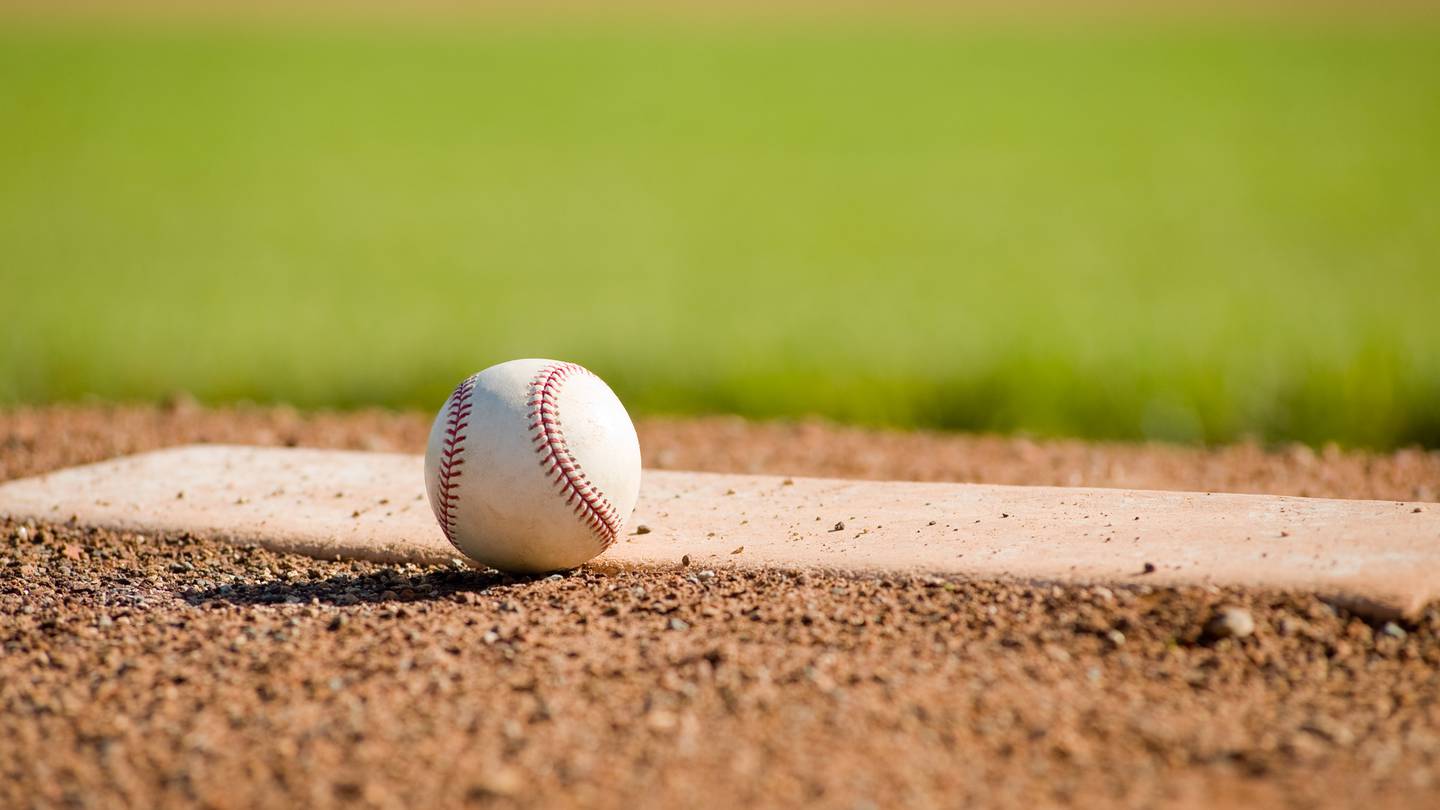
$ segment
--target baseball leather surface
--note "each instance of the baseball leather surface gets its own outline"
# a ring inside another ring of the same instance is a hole
[[[637,503],[641,466],[638,438],[623,404],[603,381],[579,365],[544,359],[520,359],[493,366],[462,381],[442,407],[432,427],[426,454],[426,490],[441,530],[458,550],[477,562],[508,572],[533,573],[576,567],[607,549],[618,537]]]

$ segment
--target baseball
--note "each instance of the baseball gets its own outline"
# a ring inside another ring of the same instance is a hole
[[[634,426],[620,400],[601,379],[579,365],[544,359],[519,359],[492,366],[462,381],[443,405],[432,426],[425,459],[426,490],[438,523],[451,544],[470,559],[506,572],[535,573],[575,567],[598,555],[616,541],[637,502],[641,471],[640,449]]]

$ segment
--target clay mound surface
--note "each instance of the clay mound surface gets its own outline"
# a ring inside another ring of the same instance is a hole
[[[1304,590],[1376,618],[1415,616],[1440,590],[1440,506],[1420,503],[1110,489],[883,482],[647,470],[637,511],[624,537],[597,562],[630,565],[676,565],[687,555],[693,563],[943,574],[1042,582],[1241,586]],[[447,563],[458,556],[439,531],[424,496],[421,457],[405,454],[202,445],[162,450],[0,484],[0,516],[146,532],[181,532],[328,559],[354,558],[390,562]]]

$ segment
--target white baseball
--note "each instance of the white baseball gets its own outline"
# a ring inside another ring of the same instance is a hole
[[[579,365],[544,359],[520,359],[492,366],[462,381],[442,407],[431,429],[425,462],[427,494],[441,529],[452,544],[470,559],[506,572],[535,573],[575,567],[598,555],[616,541],[637,502],[641,471],[639,443],[634,426],[619,399],[601,379]]]

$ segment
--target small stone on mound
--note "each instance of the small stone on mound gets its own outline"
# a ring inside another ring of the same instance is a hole
[[[1207,623],[1204,629],[1205,637],[1212,640],[1219,640],[1229,638],[1243,638],[1252,635],[1255,630],[1255,622],[1250,612],[1242,608],[1234,607],[1226,607],[1217,611]]]

